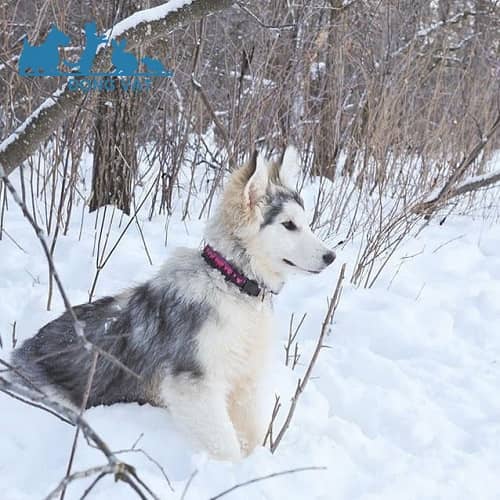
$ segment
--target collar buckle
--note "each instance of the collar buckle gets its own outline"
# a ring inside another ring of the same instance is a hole
[[[249,279],[247,279],[243,286],[242,285],[241,290],[251,296],[255,296],[255,297],[259,295],[261,291],[261,289],[257,282],[253,280]]]

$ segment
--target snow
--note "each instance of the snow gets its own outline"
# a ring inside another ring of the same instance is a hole
[[[500,498],[500,399],[497,392],[500,385],[500,225],[454,214],[442,226],[432,220],[418,235],[407,238],[371,289],[354,288],[347,278],[331,333],[283,441],[274,456],[264,447],[238,464],[216,462],[191,447],[188,439],[178,432],[164,409],[128,404],[92,408],[85,416],[113,450],[129,449],[135,442],[162,466],[176,492],[172,492],[158,467],[140,452],[125,452],[119,457],[137,466],[140,477],[163,499],[178,499],[193,472],[197,471],[185,499],[206,499],[240,482],[271,473],[306,466],[326,466],[327,470],[301,472],[264,481],[232,492],[228,499],[412,500],[496,499]],[[75,430],[51,416],[0,393],[0,499],[27,500],[43,498],[64,475]],[[353,240],[340,250],[335,265],[318,276],[293,278],[276,300],[277,327],[273,363],[268,379],[269,415],[277,392],[285,409],[315,345],[326,309],[326,298],[333,291],[341,264],[347,261],[349,277],[358,252],[359,240]],[[61,300],[55,296],[53,311],[46,312],[47,268],[38,242],[19,210],[10,203],[4,226],[24,252],[5,236],[0,242],[0,333],[3,344],[0,356],[6,357],[11,348],[12,323],[16,322],[18,343],[65,310]],[[165,216],[155,216],[151,222],[138,215],[154,265],[150,266],[137,227],[133,223],[102,272],[97,287],[97,296],[115,293],[152,275],[176,246],[198,246],[204,222],[194,216],[186,223],[182,221],[180,201],[168,226],[168,247],[164,247]],[[85,215],[81,240],[79,217],[75,217],[67,237],[60,237],[55,250],[55,263],[73,304],[86,301],[96,268],[92,253],[95,216]],[[282,363],[290,316],[294,312],[296,323],[306,311],[307,315],[298,336],[301,359],[294,371]],[[95,488],[90,499],[136,498],[128,487],[107,477]],[[80,438],[75,459],[74,471],[105,463],[102,455]],[[68,491],[67,499],[79,498],[91,479],[74,483]],[[110,248],[125,225],[114,224],[110,236]],[[312,199],[317,186],[308,184],[305,199]]]
[[[186,6],[191,4],[193,0],[169,0],[169,1],[155,7],[139,11],[119,22],[106,32],[107,37],[111,40],[121,36],[124,32],[141,24],[159,20],[165,18],[170,13],[178,10]]]

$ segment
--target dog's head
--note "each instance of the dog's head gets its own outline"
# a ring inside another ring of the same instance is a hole
[[[270,163],[254,154],[246,165],[234,172],[223,194],[218,221],[248,254],[254,272],[273,288],[273,284],[279,288],[289,274],[294,272],[307,273],[319,273],[334,261],[336,255],[315,236],[310,228],[303,201],[294,186],[299,169],[298,156],[294,148],[288,147],[280,162]]]

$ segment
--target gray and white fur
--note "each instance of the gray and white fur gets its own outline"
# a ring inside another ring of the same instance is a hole
[[[73,308],[88,339],[123,363],[140,378],[133,377],[110,359],[99,356],[86,407],[124,402],[148,403],[165,407],[196,444],[208,451],[214,458],[236,461],[262,443],[265,426],[260,408],[261,381],[268,354],[272,332],[272,294],[279,292],[289,274],[295,272],[318,273],[334,260],[334,255],[311,233],[300,197],[287,179],[291,170],[298,168],[295,150],[288,148],[280,164],[269,164],[254,155],[247,164],[233,173],[224,192],[217,212],[206,227],[205,240],[250,279],[256,280],[263,288],[258,298],[246,295],[205,262],[198,249],[179,249],[166,263],[160,272],[149,281],[114,297],[105,297]],[[92,353],[85,349],[74,332],[71,316],[67,312],[45,326],[13,352],[12,363],[35,386],[55,393],[75,406],[81,406],[92,365]]]

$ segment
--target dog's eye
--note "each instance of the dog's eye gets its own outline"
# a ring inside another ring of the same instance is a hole
[[[285,221],[287,222],[283,222],[282,224],[286,229],[291,231],[296,230],[298,229],[294,222],[290,221]]]

